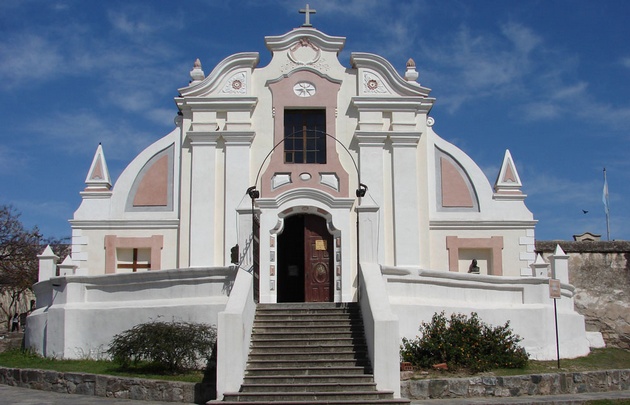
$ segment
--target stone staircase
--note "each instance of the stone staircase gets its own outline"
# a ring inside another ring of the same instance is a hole
[[[269,403],[286,405],[293,404],[410,404],[407,399],[394,399],[392,391],[377,391],[367,353],[362,320],[357,303],[297,303],[293,304],[258,304],[252,336],[252,342],[243,384],[239,392],[225,394],[222,404],[254,404]]]

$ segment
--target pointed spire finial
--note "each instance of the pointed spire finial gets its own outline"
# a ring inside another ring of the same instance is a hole
[[[112,186],[110,176],[104,154],[102,144],[99,143],[85,181],[86,185],[85,191],[94,191],[101,192],[110,190]]]
[[[504,157],[503,162],[494,186],[495,194],[495,198],[518,199],[523,199],[527,196],[521,192],[522,184],[512,157],[509,150],[506,150]]]

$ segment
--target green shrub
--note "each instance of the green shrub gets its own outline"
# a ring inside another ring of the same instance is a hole
[[[403,361],[410,362],[415,366],[421,368],[430,368],[433,364],[446,363],[451,370],[465,368],[473,372],[479,372],[497,368],[522,368],[527,364],[528,356],[525,350],[517,344],[522,340],[519,336],[514,334],[509,325],[509,321],[502,326],[491,327],[480,320],[477,314],[472,312],[470,318],[462,314],[452,314],[448,320],[444,312],[433,314],[431,322],[423,322],[419,328],[420,336],[412,340],[404,338],[401,347],[401,357]]]
[[[177,373],[189,370],[200,369],[200,361],[210,359],[216,340],[216,327],[204,324],[184,322],[163,322],[154,321],[138,325],[115,336],[109,346],[107,352],[115,363],[120,364],[123,369],[141,365],[156,372],[171,373]]]

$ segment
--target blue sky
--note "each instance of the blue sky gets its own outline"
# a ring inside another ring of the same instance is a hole
[[[408,57],[415,59],[422,85],[430,88],[437,101],[430,115],[436,119],[435,132],[469,153],[494,184],[506,148],[511,150],[527,195],[526,204],[539,222],[535,231],[538,240],[563,239],[588,231],[607,235],[602,195],[604,166],[608,173],[611,238],[630,240],[630,26],[630,1],[594,1],[575,0],[469,1],[309,0],[310,7],[318,10],[311,20],[313,26],[330,35],[348,37],[340,61],[348,67],[351,51],[382,54],[403,74]],[[223,58],[241,51],[259,51],[263,67],[271,58],[263,43],[265,35],[280,35],[302,24],[305,18],[296,12],[307,2],[290,1],[114,0],[1,0],[0,5],[0,108],[3,123],[0,132],[0,204],[11,204],[22,213],[22,221],[29,227],[37,225],[45,236],[64,237],[71,233],[68,221],[78,207],[87,172],[98,143],[102,142],[113,180],[139,151],[172,130],[177,88],[187,85],[194,60],[199,57],[207,74]]]

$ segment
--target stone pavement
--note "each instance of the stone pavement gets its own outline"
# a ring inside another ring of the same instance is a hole
[[[72,394],[64,394],[17,387],[0,384],[0,405],[7,405],[85,405],[89,404],[100,405],[174,405],[177,403],[169,402],[141,401],[123,399],[118,399]]]
[[[82,405],[86,404],[103,405],[174,405],[177,403],[169,402],[141,401],[97,397],[72,394],[64,394],[10,386],[0,384],[0,405]],[[484,404],[497,405],[501,404],[554,405],[578,405],[590,400],[607,399],[630,399],[630,391],[607,392],[563,395],[537,396],[527,396],[508,398],[475,398],[428,400],[412,401],[411,405],[445,405]]]
[[[557,395],[533,396],[526,396],[505,398],[487,397],[473,398],[451,399],[417,400],[411,402],[412,405],[459,405],[472,404],[507,405],[511,404],[532,405],[578,405],[583,404],[587,401],[607,399],[616,400],[627,399],[630,404],[630,391],[610,391],[606,392]]]

